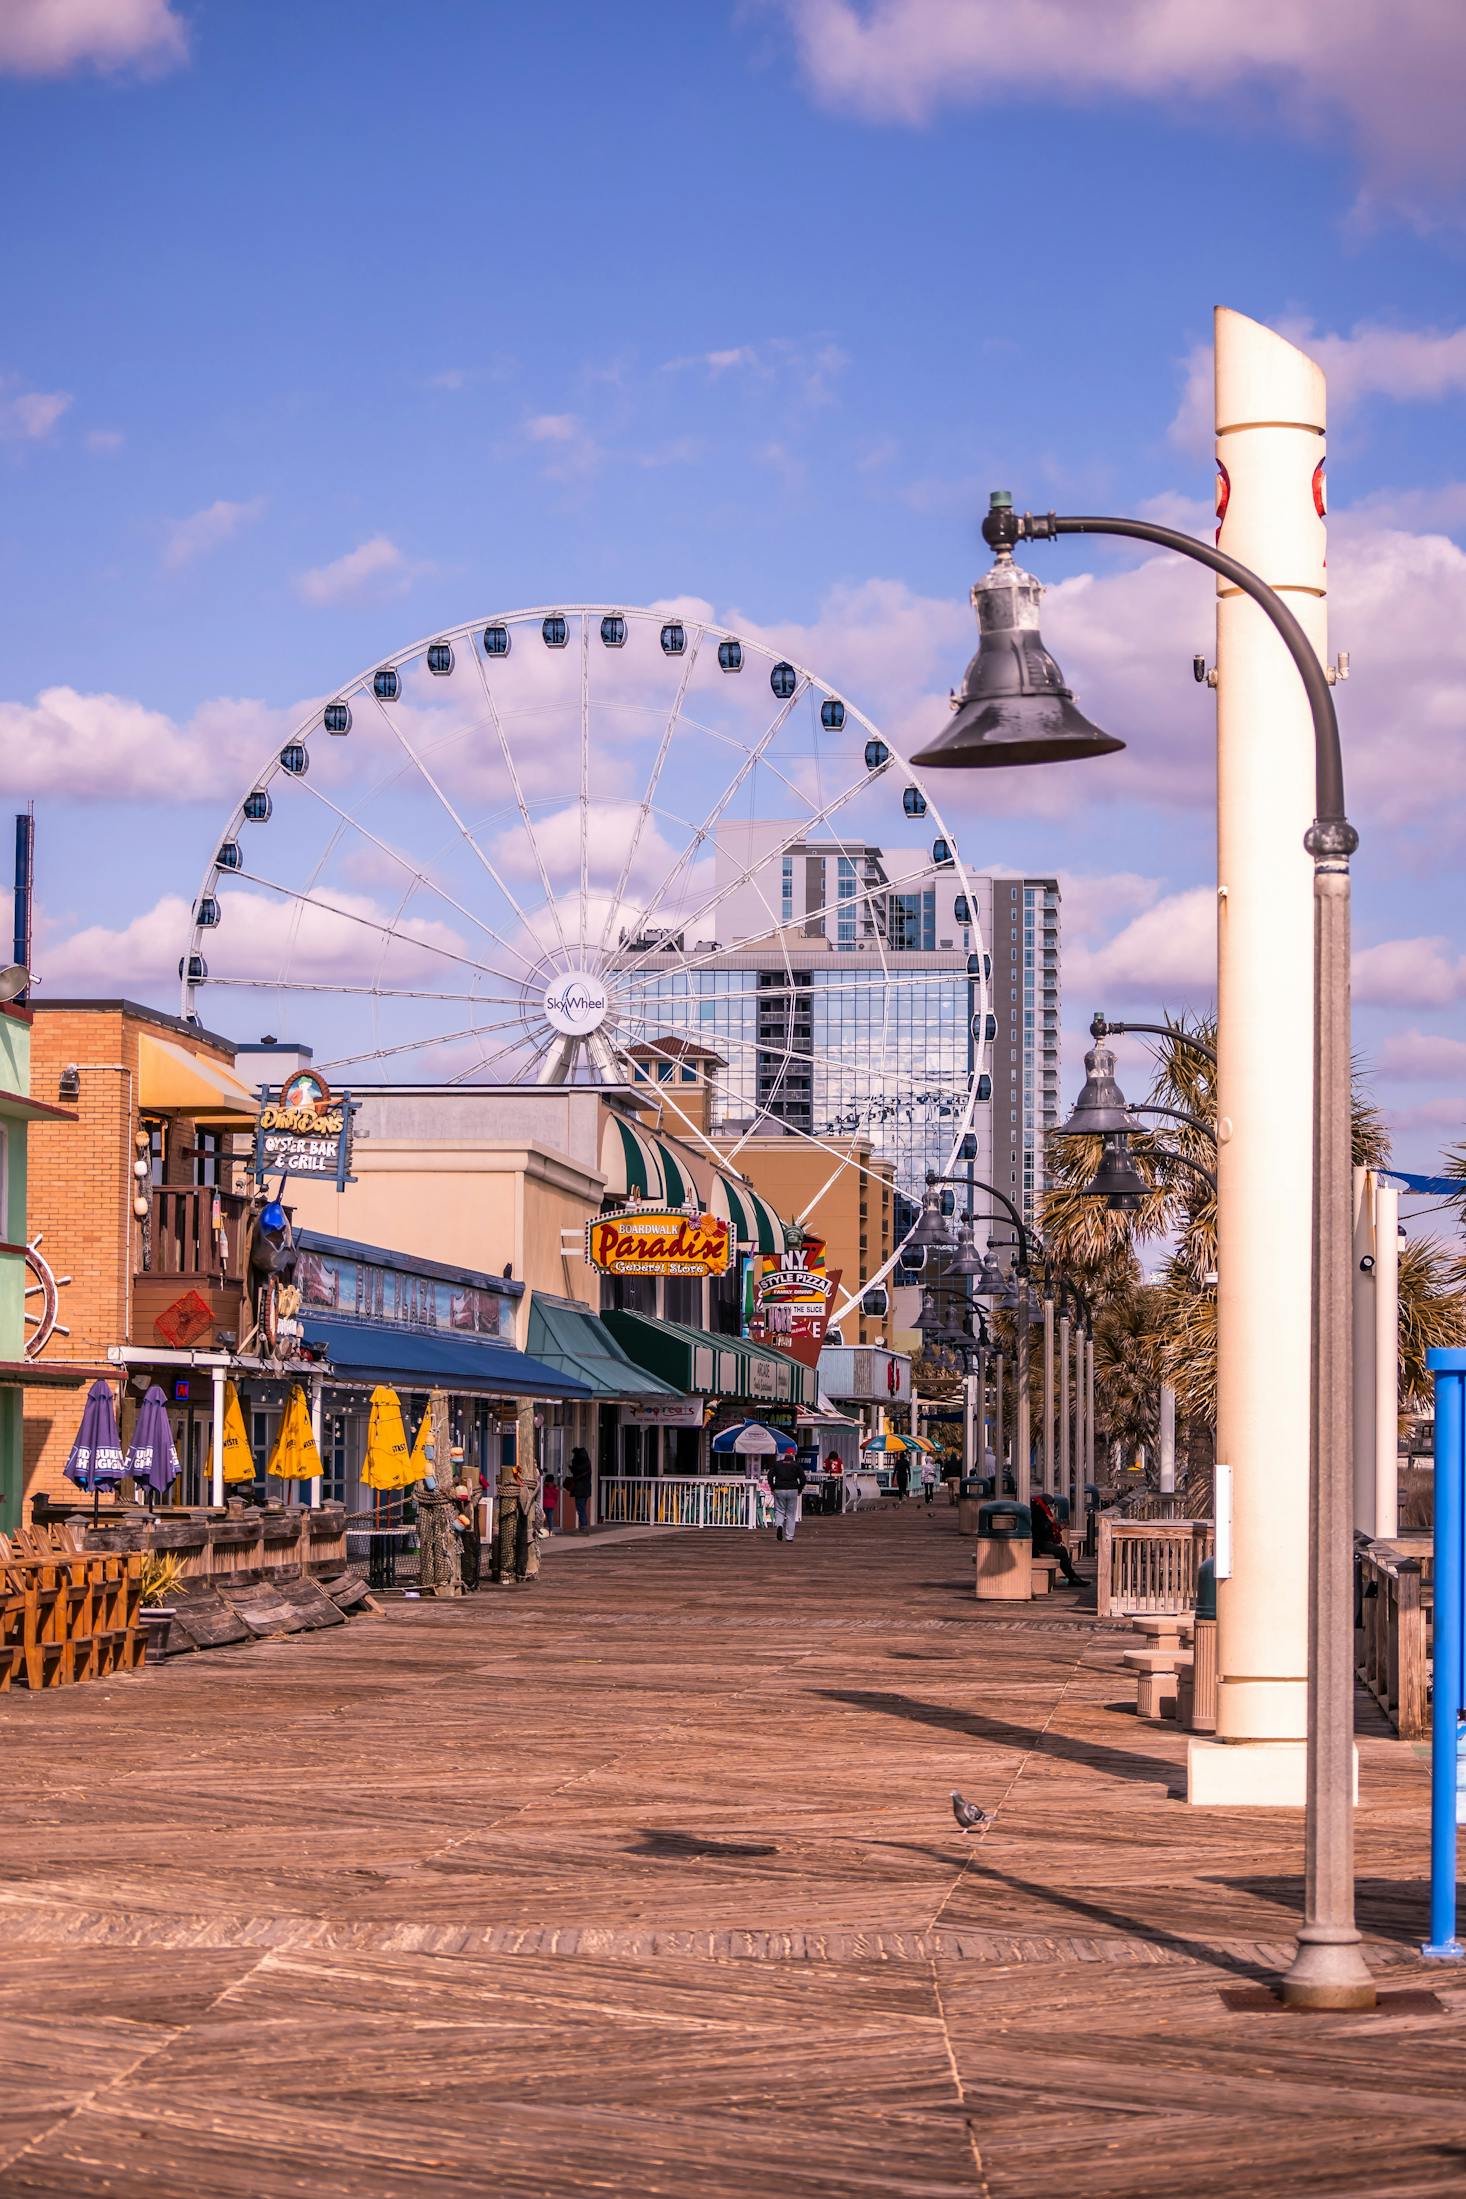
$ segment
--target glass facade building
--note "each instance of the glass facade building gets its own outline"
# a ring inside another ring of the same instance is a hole
[[[1031,1220],[1044,1182],[1044,1138],[1059,1121],[1059,890],[1054,878],[970,877],[964,891],[951,871],[935,871],[928,852],[785,838],[771,824],[767,866],[749,867],[749,847],[717,851],[734,883],[716,915],[718,938],[693,945],[676,935],[639,961],[626,1007],[637,1037],[676,1036],[707,1048],[721,1059],[707,1109],[714,1131],[779,1128],[831,1143],[860,1132],[894,1168],[897,1192],[918,1197],[926,1173],[947,1168],[978,1054],[972,1031],[982,992],[968,960],[980,932],[990,977],[988,1071],[972,1123],[978,1147],[972,1173],[1005,1189]]]

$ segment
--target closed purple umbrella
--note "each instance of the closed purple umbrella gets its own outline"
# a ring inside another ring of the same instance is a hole
[[[114,1487],[123,1479],[124,1461],[111,1384],[99,1378],[89,1391],[80,1427],[64,1470],[65,1475],[83,1490],[94,1492],[103,1487]]]
[[[142,1404],[126,1459],[125,1470],[139,1487],[148,1488],[160,1495],[165,1493],[179,1472],[180,1467],[166,1410],[166,1400],[161,1388],[154,1384],[148,1390]]]

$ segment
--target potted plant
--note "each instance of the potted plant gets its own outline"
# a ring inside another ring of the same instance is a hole
[[[184,1579],[184,1560],[178,1552],[149,1550],[143,1553],[141,1577],[141,1605],[139,1620],[146,1637],[146,1661],[155,1663],[163,1658],[175,1610],[172,1600]]]

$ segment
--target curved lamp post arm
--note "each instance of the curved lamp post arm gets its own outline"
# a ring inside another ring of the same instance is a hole
[[[1166,1148],[1162,1157],[1166,1162],[1175,1162],[1192,1171],[1203,1179],[1215,1196],[1218,1188],[1217,1178],[1214,1172],[1198,1161],[1172,1148]]]
[[[1342,754],[1336,711],[1327,674],[1302,626],[1282,598],[1249,567],[1202,540],[1149,521],[1107,516],[1020,515],[1006,507],[991,509],[983,522],[983,536],[991,548],[1012,548],[1017,541],[1052,539],[1065,534],[1106,534],[1142,540],[1170,550],[1204,566],[1233,583],[1263,610],[1287,647],[1306,689],[1313,717],[1315,740],[1315,823],[1305,842],[1314,856],[1347,859],[1359,842],[1345,812]]]
[[[1162,1115],[1180,1122],[1202,1134],[1215,1147],[1217,1143],[1215,1127],[1190,1112],[1158,1104],[1130,1105],[1127,1111],[1134,1115]]]
[[[939,1175],[929,1171],[926,1179],[929,1185],[944,1182],[961,1184],[971,1189],[980,1191],[996,1200],[1017,1232],[1019,1245],[1019,1271],[1026,1271],[1029,1263],[1029,1252],[1033,1240],[1015,1204],[997,1187],[967,1174],[955,1175]]]
[[[1110,1035],[1144,1034],[1156,1036],[1201,1055],[1215,1068],[1217,1060],[1216,1049],[1200,1037],[1172,1026],[1158,1026],[1150,1023],[1110,1019],[1097,1010],[1090,1024],[1090,1034],[1097,1042]]]

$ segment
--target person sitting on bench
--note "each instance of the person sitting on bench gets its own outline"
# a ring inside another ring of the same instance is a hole
[[[1082,1580],[1062,1539],[1054,1512],[1046,1497],[1040,1492],[1031,1492],[1030,1505],[1032,1524],[1032,1551],[1035,1556],[1052,1557],[1058,1562],[1069,1585],[1082,1585]]]

